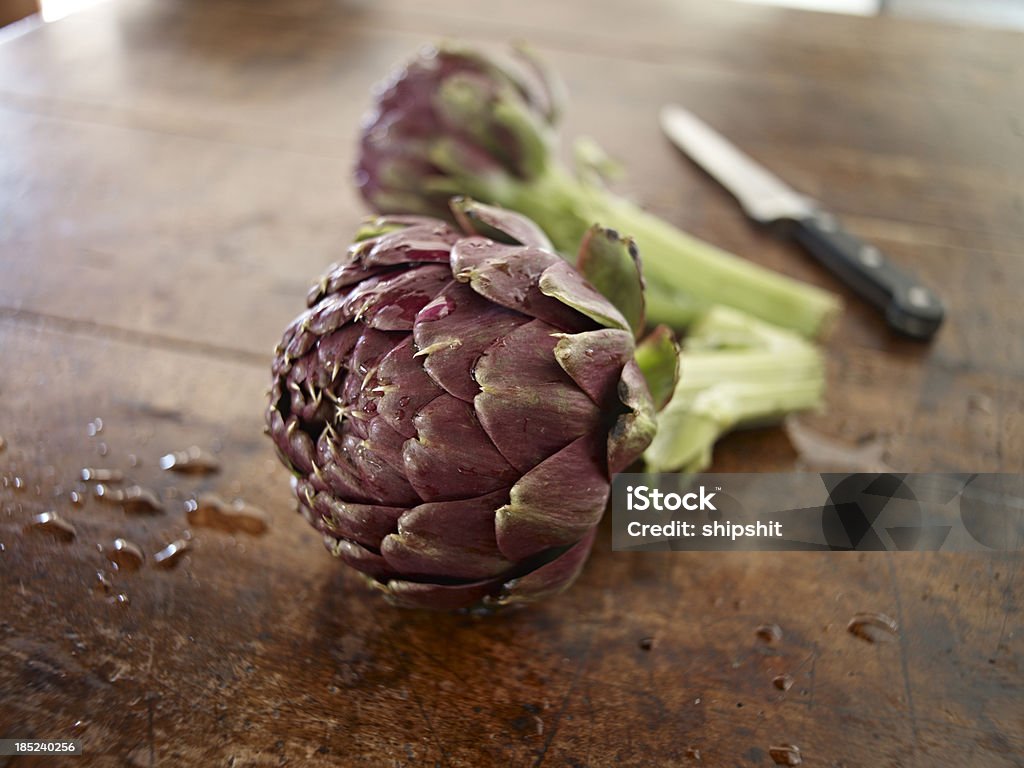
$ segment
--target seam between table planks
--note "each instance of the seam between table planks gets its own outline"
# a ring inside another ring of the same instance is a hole
[[[180,352],[269,370],[271,356],[269,352],[265,355],[248,350],[125,328],[89,320],[67,318],[31,310],[0,306],[0,321],[41,330],[56,331],[68,334],[118,342],[150,348],[156,347],[168,351]]]
[[[0,321],[20,326],[131,344],[135,346],[157,347],[170,351],[181,352],[268,369],[271,360],[270,352],[263,354],[252,350],[197,341],[119,326],[81,318],[70,318],[34,310],[0,305]],[[928,369],[958,374],[969,373],[995,377],[1007,381],[1024,381],[1024,372],[931,356],[928,361]],[[857,351],[882,355],[887,353],[874,347],[859,344],[843,346],[847,354]],[[829,349],[826,341],[825,352]]]
[[[745,71],[743,67],[731,67],[707,56],[704,51],[681,44],[676,45],[645,37],[624,37],[618,34],[598,35],[579,33],[562,26],[554,28],[518,23],[511,26],[506,18],[491,19],[462,14],[430,12],[399,5],[385,7],[379,19],[346,19],[347,28],[420,36],[431,35],[438,37],[451,36],[451,23],[466,25],[476,35],[505,43],[510,39],[544,40],[538,47],[569,53],[673,67],[686,63],[692,69],[694,63],[700,62],[706,71],[742,75]],[[852,17],[848,23],[869,24],[916,29],[930,28],[946,40],[932,42],[932,50],[942,43],[965,34],[990,40],[1005,38],[999,42],[1009,45],[1011,39],[1019,34],[1014,31],[976,27],[966,29],[888,16],[869,19]],[[279,13],[265,7],[255,8],[245,3],[219,2],[214,12],[244,13],[255,18],[301,21],[303,15],[289,12]],[[783,81],[804,81],[801,76],[790,74],[786,67],[758,72],[761,77]],[[771,26],[766,33],[746,27],[742,33],[757,41],[777,41],[779,27]],[[989,103],[949,97],[941,87],[930,93],[950,102]],[[988,67],[974,63],[962,56],[958,63],[972,71],[988,71]],[[813,18],[819,14],[790,10],[786,12],[792,19]],[[897,85],[880,89],[895,96],[907,97],[906,90]],[[667,17],[660,20],[671,26],[682,25],[684,20]],[[858,43],[841,46],[848,51],[861,51]],[[845,20],[832,22],[836,29],[847,24]],[[873,86],[865,90],[876,94],[880,90]],[[1006,106],[1001,100],[995,99],[993,105]],[[510,35],[510,28],[516,31],[517,35]],[[435,29],[428,29],[427,24],[435,25]],[[758,11],[749,9],[751,16]]]
[[[68,124],[81,124],[128,131],[136,131],[170,137],[316,158],[341,162],[348,160],[349,149],[344,136],[283,131],[272,128],[263,130],[265,134],[286,141],[286,145],[269,141],[260,141],[251,135],[222,137],[211,132],[220,129],[251,129],[254,124],[189,116],[188,126],[204,125],[209,127],[196,130],[181,126],[164,127],[153,123],[167,120],[168,115],[161,116],[141,109],[112,107],[98,102],[85,102],[67,98],[53,99],[0,90],[0,110],[20,115],[45,119]],[[314,138],[346,146],[343,151],[336,153],[313,151],[292,146],[291,142],[299,143]],[[84,116],[74,113],[75,108],[124,115],[124,119],[104,119],[100,116]],[[59,106],[54,110],[53,105],[66,105],[64,109]],[[134,122],[132,118],[138,118],[142,123]]]
[[[264,141],[253,135],[235,135],[228,137],[213,135],[218,129],[243,130],[252,126],[247,123],[202,119],[171,127],[163,127],[152,124],[157,117],[142,110],[130,108],[111,108],[95,103],[63,99],[53,100],[0,90],[0,110],[72,125],[78,123],[119,130],[139,132],[229,146],[310,157],[344,163],[349,153],[348,141],[344,137],[327,134],[293,133],[272,128],[260,131],[272,139]],[[856,212],[844,206],[831,205],[830,209],[845,219],[862,223],[937,233],[982,234],[1024,244],[1024,235],[1006,230],[994,231],[984,227],[951,227],[930,222],[888,218]],[[941,243],[942,237],[925,240],[881,237],[886,239],[926,246],[935,245],[997,255],[1016,253],[1011,246],[1005,248],[982,245],[970,247]],[[303,143],[314,137],[328,145],[336,143],[342,148],[337,152],[308,150],[292,145]],[[53,104],[66,105],[69,109],[102,110],[106,115],[81,116],[60,107],[53,109]],[[103,119],[112,114],[115,119]],[[133,121],[140,118],[141,124]]]

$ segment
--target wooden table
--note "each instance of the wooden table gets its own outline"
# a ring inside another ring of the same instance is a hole
[[[931,347],[897,340],[854,299],[829,344],[829,409],[814,424],[837,439],[883,435],[890,465],[903,470],[1022,471],[1024,451],[1024,184],[1024,38],[1018,34],[785,11],[726,3],[503,0],[240,2],[125,0],[100,6],[0,45],[0,410],[0,475],[0,736],[80,737],[88,756],[47,762],[16,757],[0,765],[147,766],[439,766],[770,765],[769,746],[792,742],[812,766],[1012,766],[1024,761],[1024,694],[1020,555],[612,554],[606,526],[584,575],[569,593],[542,606],[490,619],[391,610],[328,556],[292,506],[286,475],[260,431],[270,352],[320,270],[341,253],[363,211],[349,180],[357,123],[371,84],[422,43],[444,36],[530,40],[569,83],[567,135],[590,134],[629,167],[621,188],[680,226],[760,262],[841,293],[845,290],[799,252],[749,225],[728,197],[661,139],[654,116],[665,101],[682,101],[936,287],[949,303],[949,322]],[[272,514],[272,529],[263,537],[194,528],[191,553],[174,569],[157,568],[151,555],[187,528],[183,498],[207,490],[257,503]],[[131,516],[92,498],[79,507],[68,498],[83,467],[114,467],[161,494],[166,512]],[[718,470],[787,470],[798,458],[781,429],[732,435],[715,454]],[[162,453],[196,444],[218,455],[221,473],[203,477],[171,476],[157,466]],[[96,580],[114,537],[132,539],[148,556],[141,570],[117,573],[108,593]],[[884,611],[900,622],[900,641],[869,645],[845,631],[856,611]],[[69,544],[23,529],[33,515],[56,508],[78,531]],[[768,646],[754,635],[761,622],[778,622],[785,636]],[[795,680],[785,693],[771,684],[783,672]]]

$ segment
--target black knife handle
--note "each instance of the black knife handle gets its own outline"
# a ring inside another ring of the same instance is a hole
[[[943,304],[933,292],[892,265],[879,250],[844,231],[835,217],[825,212],[818,212],[813,215],[795,221],[795,237],[818,260],[839,277],[857,293],[884,313],[890,327],[910,337],[925,340],[930,339],[939,328],[944,318]]]

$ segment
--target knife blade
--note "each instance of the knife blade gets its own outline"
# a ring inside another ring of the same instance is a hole
[[[670,104],[661,110],[661,127],[668,138],[731,193],[749,217],[763,224],[781,221],[791,222],[788,232],[820,262],[863,298],[884,313],[888,325],[895,330],[916,339],[929,340],[941,325],[945,313],[943,304],[933,292],[911,276],[893,265],[880,250],[845,231],[836,217],[824,211],[812,200],[799,194],[733,145],[689,111]]]

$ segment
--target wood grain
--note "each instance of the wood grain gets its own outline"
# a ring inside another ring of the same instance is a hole
[[[1023,60],[1020,34],[786,11],[721,2],[566,2],[271,2],[127,0],[106,4],[0,44],[0,435],[8,442],[0,461],[0,696],[0,736],[81,737],[87,754],[61,762],[14,758],[0,765],[441,766],[770,766],[769,746],[797,743],[808,766],[1016,766],[1024,752],[1020,555],[613,554],[605,523],[591,561],[572,592],[543,605],[489,619],[393,611],[333,560],[292,508],[286,474],[260,430],[270,351],[319,271],[339,254],[363,212],[348,183],[355,133],[370,85],[417,46],[443,36],[469,36],[491,44],[527,37],[565,78],[572,94],[565,134],[593,136],[629,169],[617,187],[677,224],[746,257],[844,294],[848,309],[828,343],[829,409],[809,420],[820,431],[848,440],[882,435],[889,463],[901,470],[1021,471],[1024,466],[1024,313],[1018,311],[1024,241]],[[744,221],[731,198],[662,140],[653,117],[665,101],[684,102],[801,190],[814,195],[944,295],[951,319],[931,347],[901,341],[799,251]],[[261,537],[192,527],[191,549],[175,569],[158,568],[152,554],[188,529],[184,500],[204,490],[246,499],[271,513],[271,530]],[[160,496],[165,512],[140,516],[97,501],[70,502],[83,466],[116,467]],[[761,429],[729,435],[715,451],[718,471],[786,471],[799,459],[781,429]],[[174,476],[157,468],[159,455],[195,444],[216,453],[222,471],[207,477]],[[858,611],[885,611],[901,626],[898,642],[868,644],[845,631]],[[148,559],[139,571],[114,573],[109,593],[96,579],[117,536],[136,542]],[[52,508],[75,526],[76,537],[65,544],[29,527],[34,515]],[[767,646],[754,633],[763,622],[778,622],[784,637]],[[771,685],[780,673],[794,677],[788,692]],[[104,430],[91,438],[86,427],[99,416]]]

